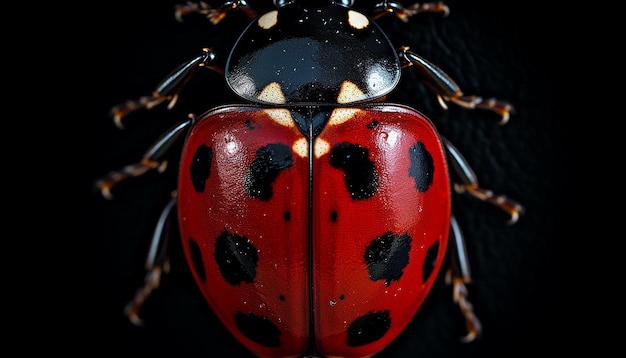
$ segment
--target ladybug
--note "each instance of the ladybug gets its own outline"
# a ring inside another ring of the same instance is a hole
[[[404,68],[413,67],[444,108],[449,102],[470,109],[485,109],[500,115],[504,124],[514,110],[509,102],[464,95],[458,85],[443,71],[407,47],[394,48],[375,20],[389,13],[404,21],[421,12],[448,13],[448,7],[440,2],[406,6],[385,0],[365,11],[354,8],[351,0],[324,1],[274,0],[274,9],[260,14],[244,1],[229,1],[218,7],[190,2],[175,9],[177,18],[199,13],[216,25],[231,12],[240,12],[252,19],[226,57],[207,47],[169,74],[150,95],[113,107],[114,123],[122,129],[122,119],[136,110],[149,109],[165,102],[172,108],[182,90],[198,70],[209,69],[223,74],[229,90],[242,99],[241,103],[221,105],[198,116],[193,115],[171,128],[147,151],[141,161],[107,174],[95,183],[105,198],[112,198],[112,188],[121,181],[154,170],[165,170],[165,152],[182,140],[177,187],[156,226],[145,282],[124,310],[133,323],[142,324],[138,312],[169,266],[165,250],[167,222],[176,217],[186,259],[199,290],[225,327],[244,346],[258,357],[372,357],[394,341],[415,315],[429,293],[447,257],[451,262],[445,273],[468,330],[462,341],[470,342],[481,334],[481,325],[472,308],[465,285],[472,281],[461,230],[451,212],[452,190],[470,195],[503,209],[515,223],[525,209],[516,201],[478,186],[478,179],[460,152],[439,133],[429,118],[409,106],[386,102],[386,96],[395,89]]]

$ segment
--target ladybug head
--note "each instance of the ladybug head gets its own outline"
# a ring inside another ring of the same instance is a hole
[[[311,8],[315,8],[319,6],[334,5],[338,5],[349,8],[354,4],[354,0],[274,0],[275,7],[282,7],[288,5],[297,5],[303,7]]]
[[[288,105],[351,104],[370,101],[385,96],[399,83],[401,67],[395,49],[386,36],[373,19],[355,10],[334,4],[350,5],[353,1],[325,1],[326,6],[320,6],[318,0],[314,11],[299,5],[308,1],[275,0],[279,7],[256,18],[240,36],[227,61],[225,71],[226,82],[234,92],[245,100],[261,104]],[[294,3],[298,6],[285,6]]]

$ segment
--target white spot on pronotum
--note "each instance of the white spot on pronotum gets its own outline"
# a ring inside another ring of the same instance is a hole
[[[320,158],[322,156],[326,154],[330,151],[330,144],[326,141],[322,139],[318,138],[317,138],[315,142],[314,149],[314,155],[316,158]]]
[[[273,121],[283,126],[288,127],[293,127],[294,123],[293,119],[288,109],[274,108],[276,109],[265,109],[264,112],[270,116]]]
[[[306,138],[300,138],[293,143],[292,147],[292,151],[298,155],[303,158],[308,157],[308,142]]]
[[[339,94],[337,100],[338,103],[346,103],[355,102],[366,98],[365,94],[359,89],[357,85],[349,81],[344,81],[341,86]]]
[[[385,69],[381,64],[377,63],[369,67],[368,73],[366,75],[366,82],[370,93],[379,93],[385,89],[387,83],[392,80],[392,76]]]
[[[361,29],[365,28],[369,26],[369,21],[366,16],[358,12],[349,9],[348,14],[348,21],[351,26],[356,29]]]
[[[328,124],[329,126],[338,125],[343,123],[353,118],[356,114],[360,112],[361,110],[357,108],[335,108],[332,113],[329,119]]]
[[[265,102],[282,104],[286,102],[286,99],[283,93],[280,85],[276,82],[272,82],[265,86],[258,96],[258,99]]]
[[[277,17],[278,11],[274,10],[267,13],[263,15],[259,18],[258,23],[259,27],[260,27],[267,30],[276,25],[278,20]]]

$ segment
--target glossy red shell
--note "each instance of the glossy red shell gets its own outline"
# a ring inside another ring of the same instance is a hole
[[[253,106],[232,106],[215,108],[196,120],[187,138],[180,168],[178,210],[183,246],[195,279],[208,303],[231,333],[247,348],[261,357],[290,357],[310,352],[313,343],[317,353],[326,356],[365,357],[379,352],[398,336],[416,313],[433,285],[446,252],[450,219],[450,187],[444,151],[439,136],[429,120],[414,110],[404,106],[380,104],[357,108],[336,110],[312,146],[290,118],[287,109],[264,109]],[[261,156],[267,165],[257,165]],[[355,150],[341,153],[340,148]]]

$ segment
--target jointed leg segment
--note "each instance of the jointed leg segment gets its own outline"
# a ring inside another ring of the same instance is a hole
[[[198,68],[209,68],[219,73],[223,73],[223,66],[219,63],[216,53],[212,50],[208,48],[203,48],[201,54],[179,66],[161,81],[151,95],[142,97],[134,101],[128,101],[112,108],[111,113],[117,127],[123,128],[122,119],[131,112],[141,109],[150,109],[166,101],[169,101],[168,108],[170,109],[175,105],[179,95],[188,81],[192,79]]]
[[[468,109],[484,109],[489,110],[498,114],[502,117],[500,124],[505,124],[509,119],[510,113],[514,113],[514,108],[510,103],[500,100],[494,98],[484,99],[478,96],[465,96],[458,85],[444,72],[435,65],[426,60],[414,52],[410,51],[408,47],[401,47],[398,51],[398,55],[401,61],[403,67],[413,66],[417,70],[425,85],[436,94],[439,102],[442,107],[447,109],[446,102],[451,102]]]
[[[519,218],[524,212],[524,206],[502,194],[496,194],[490,190],[478,187],[478,178],[467,161],[458,150],[451,142],[444,138],[443,140],[447,154],[450,171],[454,184],[455,192],[462,193],[466,192],[475,197],[483,201],[488,202],[498,207],[510,215],[509,224],[513,224],[517,222]]]
[[[449,7],[442,2],[418,3],[405,7],[401,4],[394,1],[383,1],[377,4],[376,4],[372,13],[372,17],[376,19],[387,14],[393,14],[398,18],[404,22],[408,22],[409,18],[420,13],[429,12],[443,13],[446,17],[449,13]]]
[[[177,202],[176,193],[174,192],[171,199],[165,207],[162,212],[154,232],[149,252],[145,266],[147,273],[144,281],[144,285],[137,290],[133,299],[125,307],[124,312],[132,323],[136,325],[142,325],[142,321],[139,317],[139,312],[143,304],[150,294],[159,286],[162,273],[168,273],[170,268],[169,261],[166,250],[168,242],[170,226],[170,215]]]

